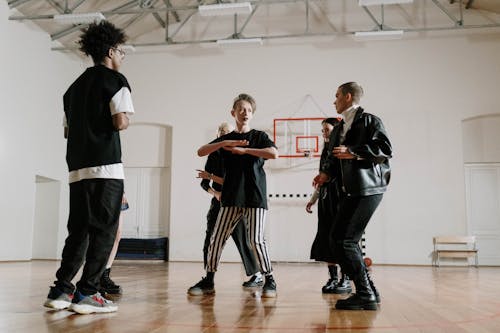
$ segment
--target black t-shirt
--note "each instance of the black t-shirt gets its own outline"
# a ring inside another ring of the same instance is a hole
[[[263,168],[265,159],[247,154],[242,155],[234,154],[221,148],[220,150],[224,162],[225,172],[224,181],[222,189],[221,201],[221,205],[227,207],[232,206],[248,208],[267,208],[266,176]],[[210,142],[213,143],[228,140],[246,140],[250,143],[246,148],[263,148],[276,147],[274,143],[265,132],[253,129],[246,133],[231,132]]]
[[[97,65],[86,69],[68,89],[64,95],[64,110],[68,124],[67,152],[66,157],[69,171],[96,166],[121,163],[121,148],[119,131],[114,128],[110,108],[110,101],[117,92],[124,87],[131,89],[125,77],[120,73],[101,65]]]
[[[208,155],[207,160],[205,166],[205,171],[209,172],[218,177],[224,178],[224,169],[223,162],[220,150],[218,150]],[[200,186],[206,191],[208,191],[210,184],[210,180],[206,179],[202,179]],[[216,191],[221,191],[222,185],[212,181],[212,188]]]

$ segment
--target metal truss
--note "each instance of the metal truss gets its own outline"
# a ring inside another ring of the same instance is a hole
[[[250,0],[253,9],[250,14],[243,16],[234,15],[231,29],[227,28],[227,17],[222,25],[222,19],[218,17],[203,21],[197,14],[199,5],[217,3],[222,1],[204,0],[189,1],[173,0],[142,0],[120,1],[76,0],[13,0],[7,1],[10,8],[21,14],[12,14],[8,19],[23,21],[36,21],[44,30],[48,31],[52,40],[60,42],[63,46],[52,49],[72,49],[71,45],[78,36],[74,33],[86,28],[87,24],[76,24],[59,29],[52,22],[54,15],[68,13],[101,12],[106,18],[125,30],[127,34],[135,37],[129,41],[134,47],[164,45],[213,43],[218,40],[259,38],[265,40],[346,35],[361,31],[370,31],[401,30],[405,32],[414,32],[487,28],[500,29],[500,15],[471,8],[475,0],[414,0],[414,4],[402,5],[358,6],[356,0]],[[269,13],[275,13],[277,19],[291,21],[297,31],[272,33],[271,29],[251,30],[247,28],[256,22],[262,26],[262,22],[272,23],[273,19]],[[197,25],[218,26],[218,34],[208,37],[192,32]],[[149,32],[153,31],[164,30],[163,37],[145,41],[140,28]],[[350,17],[365,21],[362,29],[349,27]],[[436,17],[436,22],[413,23],[419,21],[419,14],[423,17]],[[110,9],[109,3],[120,4]]]

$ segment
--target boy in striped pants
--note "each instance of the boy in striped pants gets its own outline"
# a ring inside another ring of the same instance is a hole
[[[231,112],[235,120],[236,128],[233,132],[226,134],[203,146],[198,151],[198,156],[204,156],[221,149],[225,167],[225,174],[221,197],[221,207],[209,245],[206,270],[208,275],[187,290],[189,295],[198,295],[214,294],[214,278],[224,245],[242,216],[246,218],[246,231],[262,273],[266,277],[262,293],[262,297],[276,297],[276,284],[272,275],[271,261],[268,253],[268,249],[264,236],[265,224],[267,209],[266,176],[263,167],[266,159],[274,159],[278,157],[278,152],[275,145],[264,132],[250,128],[250,123],[256,109],[256,102],[250,95],[240,94],[235,98]]]

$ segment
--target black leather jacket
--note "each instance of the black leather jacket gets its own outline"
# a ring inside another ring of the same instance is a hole
[[[390,170],[389,160],[392,156],[392,147],[382,122],[379,118],[369,113],[365,113],[363,109],[359,107],[356,112],[352,125],[346,135],[343,145],[348,147],[349,151],[357,157],[357,159],[346,159],[340,160],[334,157],[332,153],[333,148],[339,145],[340,126],[336,126],[332,132],[330,138],[328,151],[329,153],[328,157],[320,167],[320,171],[325,173],[337,181],[341,191],[348,196],[366,196],[384,193],[390,180],[391,168]]]

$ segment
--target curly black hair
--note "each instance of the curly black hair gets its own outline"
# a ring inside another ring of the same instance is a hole
[[[80,45],[80,50],[88,56],[91,56],[95,64],[101,63],[107,55],[110,48],[116,47],[117,45],[122,44],[126,41],[127,37],[124,32],[124,31],[118,28],[110,22],[104,20],[98,23],[91,23],[89,26],[80,37],[78,44]]]

